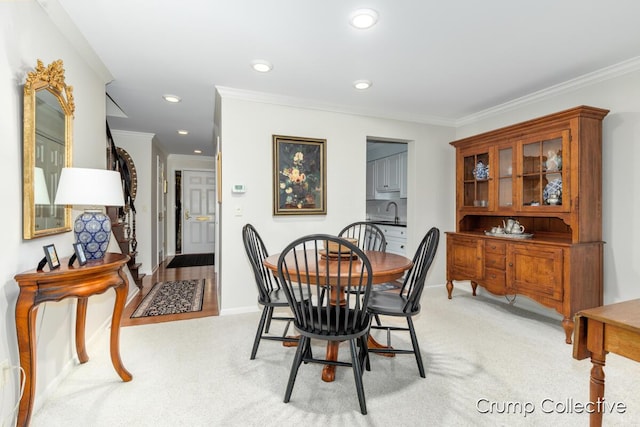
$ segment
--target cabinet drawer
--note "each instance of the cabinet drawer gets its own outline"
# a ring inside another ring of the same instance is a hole
[[[500,242],[493,240],[487,240],[486,239],[484,248],[486,253],[505,255],[506,253],[506,243],[504,242]]]
[[[498,269],[504,271],[506,264],[506,257],[504,253],[500,254],[496,253],[486,252],[484,257],[485,263],[484,261],[485,268],[489,268]]]
[[[380,226],[384,234],[386,239],[392,238],[405,239],[406,239],[406,227],[389,226],[385,225],[384,226]]]
[[[402,242],[394,240],[387,240],[386,244],[386,252],[392,253],[400,255],[406,256],[406,253],[405,242]]]
[[[484,279],[482,283],[485,288],[492,293],[501,295],[505,293],[506,288],[505,271],[497,269],[489,268],[485,268],[485,274]]]

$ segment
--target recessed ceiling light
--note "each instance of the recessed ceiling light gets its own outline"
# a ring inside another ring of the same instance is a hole
[[[264,73],[271,71],[273,67],[272,64],[267,61],[263,60],[255,60],[251,62],[251,64],[252,68],[256,71]]]
[[[358,80],[353,82],[353,85],[356,89],[361,90],[365,90],[371,87],[372,86],[372,82],[368,80]]]
[[[350,16],[350,21],[351,25],[358,29],[367,29],[375,25],[378,19],[378,14],[375,10],[369,9],[358,9],[353,12]]]
[[[181,135],[187,135],[189,132],[187,130],[181,129],[182,130],[178,130],[177,133]]]
[[[162,96],[168,102],[173,103],[177,103],[181,101],[181,99],[179,96],[168,94]]]
[[[193,151],[195,152],[193,153],[197,154],[201,154],[202,152],[202,150],[197,149]]]

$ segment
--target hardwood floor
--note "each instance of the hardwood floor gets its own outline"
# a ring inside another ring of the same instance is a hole
[[[142,290],[129,302],[124,311],[122,318],[121,326],[130,326],[157,323],[219,315],[217,293],[217,285],[213,266],[184,267],[180,268],[165,268],[173,257],[169,257],[161,264],[153,275],[144,278]],[[202,279],[206,279],[203,301],[203,307],[201,311],[180,314],[145,317],[132,319],[130,317],[145,296],[152,288],[155,283],[174,280]]]

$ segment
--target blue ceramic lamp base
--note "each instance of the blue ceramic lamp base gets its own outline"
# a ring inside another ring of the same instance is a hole
[[[77,217],[74,224],[74,231],[77,242],[82,244],[87,260],[99,260],[103,259],[108,247],[111,233],[111,219],[106,215],[100,211],[92,210],[87,210]]]

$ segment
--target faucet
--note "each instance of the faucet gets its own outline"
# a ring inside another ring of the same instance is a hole
[[[399,221],[398,212],[398,207],[396,203],[397,202],[391,201],[387,204],[386,208],[386,212],[388,212],[391,205],[392,207],[392,204],[395,208],[394,219],[394,223],[396,223],[396,225]]]

